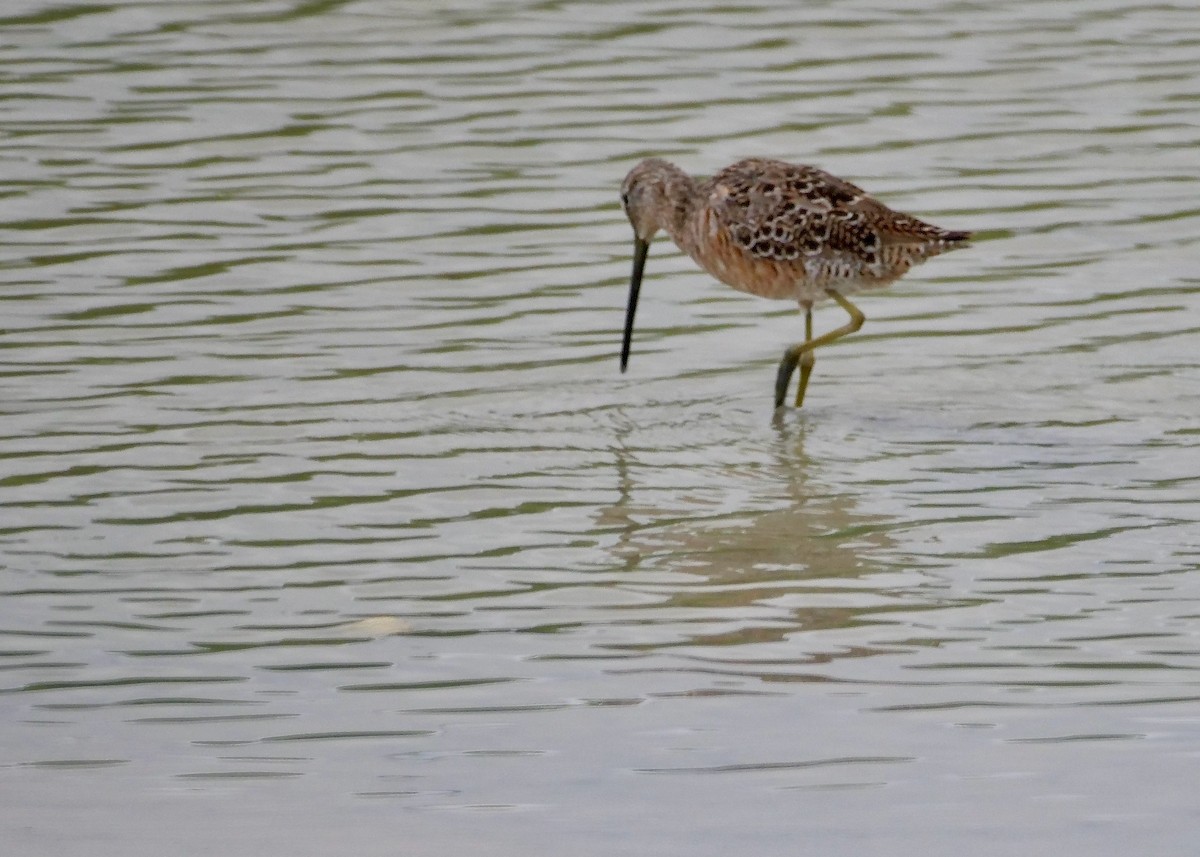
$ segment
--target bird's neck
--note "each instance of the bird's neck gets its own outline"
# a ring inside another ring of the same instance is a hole
[[[662,204],[657,207],[658,223],[659,227],[668,233],[677,244],[687,232],[687,226],[700,201],[700,195],[697,181],[676,165],[664,162],[655,179],[660,188]]]

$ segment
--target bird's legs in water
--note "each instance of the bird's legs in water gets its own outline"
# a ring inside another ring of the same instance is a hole
[[[796,398],[796,407],[801,407],[810,376],[815,363],[815,351],[810,347],[801,353],[799,363],[799,377]],[[806,304],[805,309],[805,342],[809,343],[813,339],[812,326],[812,304]]]
[[[775,395],[775,408],[782,407],[791,377],[799,364],[800,376],[795,406],[801,407],[810,375],[815,361],[814,350],[861,328],[865,320],[864,314],[852,303],[835,290],[827,288],[826,293],[850,315],[850,319],[846,324],[816,338],[812,338],[812,304],[805,305],[805,329],[806,337],[805,342],[789,347],[785,352],[778,368]]]

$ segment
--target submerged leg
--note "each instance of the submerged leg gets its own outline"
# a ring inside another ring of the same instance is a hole
[[[775,392],[775,408],[779,409],[783,406],[791,376],[795,370],[799,359],[799,355],[793,356],[791,347],[785,351],[778,368]]]
[[[791,375],[799,363],[801,367],[801,376],[796,403],[797,407],[801,407],[808,380],[816,357],[811,354],[816,348],[825,345],[860,329],[865,320],[865,315],[852,303],[835,290],[827,288],[826,293],[850,315],[850,320],[844,325],[815,338],[811,338],[811,306],[806,313],[806,340],[802,343],[791,347],[786,350],[779,367],[776,384],[776,408],[781,407],[786,396],[787,388]]]

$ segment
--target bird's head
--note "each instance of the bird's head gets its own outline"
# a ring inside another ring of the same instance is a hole
[[[660,229],[666,229],[675,236],[694,189],[693,180],[677,166],[658,158],[647,158],[636,165],[626,176],[621,187],[621,205],[633,228],[635,237],[633,263],[620,363],[622,372],[626,370],[630,352],[633,327],[643,273],[650,242]]]
[[[648,244],[663,225],[664,217],[671,205],[668,190],[672,174],[679,169],[661,159],[649,158],[640,162],[626,175],[621,187],[621,205],[632,226],[637,240]]]

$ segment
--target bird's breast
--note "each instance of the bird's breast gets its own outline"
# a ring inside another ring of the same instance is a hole
[[[701,268],[720,281],[740,291],[771,299],[791,300],[798,299],[807,279],[807,273],[802,260],[780,261],[754,256],[737,244],[717,218],[709,210],[701,212],[693,219],[685,233],[674,237],[677,244],[696,261]]]

